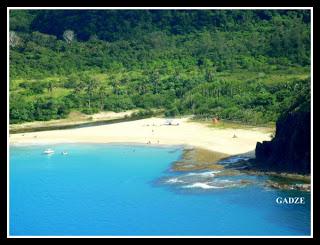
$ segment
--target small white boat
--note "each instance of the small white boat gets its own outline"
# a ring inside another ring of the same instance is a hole
[[[42,153],[45,154],[53,154],[54,152],[55,151],[49,148],[47,149]]]
[[[63,155],[68,155],[68,152],[64,151],[60,153]]]

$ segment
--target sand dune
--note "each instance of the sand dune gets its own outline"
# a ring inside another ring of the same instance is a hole
[[[10,135],[10,144],[66,143],[68,142],[89,143],[138,143],[156,145],[185,145],[204,148],[210,150],[223,153],[230,155],[245,153],[254,150],[257,142],[270,139],[270,132],[260,129],[233,129],[229,128],[221,129],[210,127],[200,123],[192,122],[188,121],[188,118],[177,119],[173,122],[179,122],[179,126],[165,125],[166,120],[162,118],[149,118],[140,120],[106,125],[73,129],[57,130],[27,133],[14,134]],[[238,138],[233,138],[234,133]]]

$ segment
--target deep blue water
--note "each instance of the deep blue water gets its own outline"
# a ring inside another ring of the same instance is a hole
[[[251,176],[217,177],[213,171],[186,173],[170,172],[170,165],[181,156],[182,148],[96,144],[65,144],[50,146],[57,152],[49,157],[41,153],[48,146],[10,146],[10,235],[148,235],[292,235],[310,235],[310,194],[305,192],[289,191],[281,191],[265,188],[262,183],[265,177]],[[280,196],[304,196],[307,200],[305,205],[279,205],[274,200]],[[240,179],[251,180],[250,184],[243,184]],[[64,156],[59,153],[65,149],[70,153]]]

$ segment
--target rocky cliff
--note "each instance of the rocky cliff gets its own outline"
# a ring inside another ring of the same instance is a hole
[[[311,124],[310,101],[310,96],[300,96],[290,109],[283,113],[278,120],[276,124],[276,133],[274,138],[270,141],[265,141],[262,143],[258,142],[256,146],[256,167],[262,170],[267,170],[285,172],[292,172],[304,174],[310,174],[311,158]]]

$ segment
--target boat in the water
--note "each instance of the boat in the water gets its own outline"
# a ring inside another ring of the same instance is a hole
[[[54,152],[55,151],[49,148],[47,149],[42,153],[45,154],[53,154]]]
[[[60,153],[63,155],[68,155],[68,152],[64,151]]]

